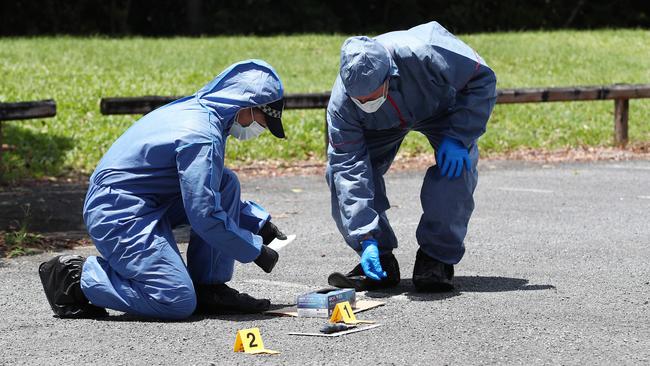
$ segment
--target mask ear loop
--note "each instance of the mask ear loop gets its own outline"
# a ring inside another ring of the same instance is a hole
[[[238,117],[241,111],[241,109],[239,109],[236,113],[234,117],[234,122],[238,124],[239,124],[239,119]]]

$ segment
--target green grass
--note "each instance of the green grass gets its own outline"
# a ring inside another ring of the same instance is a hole
[[[100,97],[152,95],[185,95],[194,93],[231,63],[248,58],[263,58],[275,67],[283,80],[287,93],[328,91],[337,73],[340,46],[346,35],[299,35],[295,36],[254,37],[171,38],[161,39],[130,38],[125,39],[57,37],[53,38],[0,38],[0,101],[20,101],[52,98],[57,101],[58,114],[55,118],[3,123],[4,142],[16,146],[16,150],[5,154],[5,179],[64,175],[68,173],[90,173],[102,155],[116,139],[138,116],[102,116],[99,112]],[[604,30],[586,32],[570,31],[483,34],[459,36],[480,53],[497,73],[500,88],[585,85],[650,82],[650,30]],[[557,148],[580,145],[606,146],[612,144],[613,124],[613,101],[600,102],[560,103],[497,106],[480,145],[484,152],[502,152],[522,147]],[[252,142],[232,141],[228,147],[228,161],[232,166],[265,159],[298,160],[314,157],[323,159],[323,111],[287,111],[286,123],[289,139],[284,143],[276,143],[268,134]],[[633,100],[630,113],[630,138],[632,142],[650,140],[650,100]],[[431,151],[426,140],[417,134],[410,134],[402,148],[404,153],[411,154]]]
[[[8,231],[0,231],[0,258],[6,255],[8,258],[24,255],[36,254],[37,250],[35,248],[43,238],[40,234],[32,233],[28,231],[28,224],[31,216],[30,215],[31,206],[27,205],[22,207],[23,208],[24,218],[17,223],[19,227],[13,227]]]
[[[33,247],[42,240],[42,236],[39,234],[27,232],[25,228],[20,230],[12,232],[0,232],[0,251],[0,258],[3,254],[10,258],[19,256],[37,254],[39,251]]]

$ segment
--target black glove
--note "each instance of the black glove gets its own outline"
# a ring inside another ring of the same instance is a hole
[[[266,273],[270,273],[279,259],[278,253],[274,250],[264,245],[261,248],[260,255],[254,261],[254,263],[264,270]]]
[[[286,240],[287,236],[278,229],[277,226],[270,222],[270,220],[268,220],[261,229],[258,234],[263,238],[263,244],[267,245],[272,242],[276,238],[282,240]]]

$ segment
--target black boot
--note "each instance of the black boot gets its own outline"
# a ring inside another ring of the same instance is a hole
[[[447,264],[430,257],[424,253],[421,249],[418,249],[414,267],[412,280],[417,291],[424,292],[447,292],[453,290],[454,287],[452,281],[454,274],[454,269],[453,265]]]
[[[328,283],[333,286],[340,288],[353,288],[357,291],[375,290],[393,287],[399,283],[400,279],[400,274],[398,262],[392,253],[388,253],[380,256],[380,262],[383,270],[387,273],[387,277],[379,281],[373,280],[366,276],[360,263],[351,271],[345,275],[336,271],[328,276]]]
[[[270,308],[270,301],[267,299],[256,299],[244,293],[241,293],[236,290],[231,288],[224,284],[220,284],[204,285],[200,284],[195,286],[197,298],[197,308],[195,313],[200,314],[245,314],[262,313]]]
[[[62,255],[53,258],[46,262],[41,263],[39,267],[39,274],[46,296],[55,315],[61,318],[95,318],[108,316],[107,311],[103,308],[91,304],[81,290],[80,281],[83,264],[85,260],[84,257],[76,255]]]

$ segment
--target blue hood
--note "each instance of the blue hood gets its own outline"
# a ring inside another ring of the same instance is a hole
[[[388,50],[380,43],[373,39],[363,36],[349,37],[342,45],[340,56],[340,69],[339,73],[347,94],[353,97],[368,95],[380,87],[387,77],[397,75],[397,68]]]
[[[280,78],[271,65],[261,60],[251,59],[234,64],[220,74],[216,78],[201,89],[196,94],[197,101],[222,121],[232,120],[239,109],[266,104],[282,99],[284,91]]]

